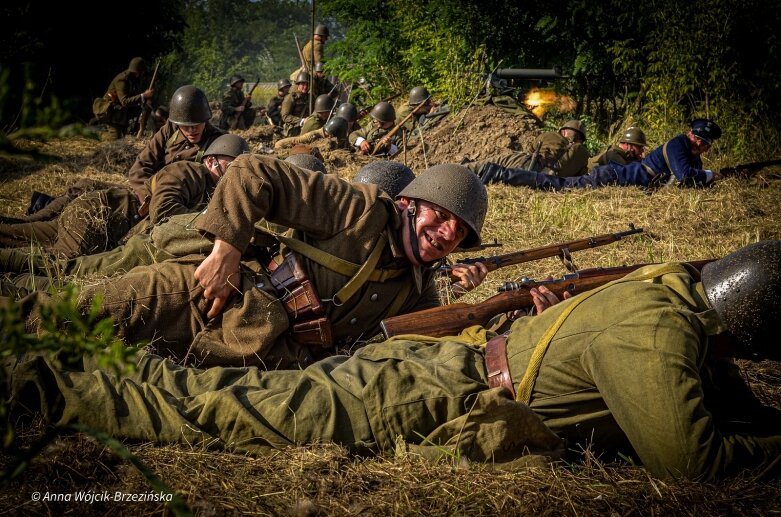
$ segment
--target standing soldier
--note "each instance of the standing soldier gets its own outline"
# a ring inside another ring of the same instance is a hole
[[[308,98],[310,75],[307,71],[299,72],[295,80],[296,86],[296,90],[289,93],[282,102],[280,113],[283,124],[283,132],[285,136],[296,136],[300,134],[304,119],[309,115],[309,105]]]
[[[128,69],[118,74],[111,82],[104,96],[93,101],[93,113],[99,122],[108,125],[108,139],[119,139],[127,133],[129,121],[139,115],[144,104],[147,100],[151,100],[154,89],[144,89],[141,80],[146,70],[146,63],[142,57],[135,57],[130,62]]]
[[[281,116],[281,106],[284,99],[287,96],[291,86],[290,80],[286,78],[279,80],[277,84],[278,90],[277,95],[269,100],[266,111],[269,118],[274,126],[281,127],[283,124]]]
[[[393,128],[396,117],[395,110],[391,104],[385,101],[381,101],[371,110],[370,115],[373,120],[371,125],[365,128],[360,128],[349,134],[349,142],[357,149],[360,154],[366,155],[374,153],[376,155],[386,155],[393,156],[398,152],[398,148],[395,144],[395,135],[390,141],[380,144],[380,142],[389,132]],[[376,145],[381,145],[381,148],[375,151]]]
[[[324,47],[329,36],[329,30],[327,26],[323,24],[318,24],[315,29],[313,38],[307,42],[301,52],[304,61],[301,67],[291,74],[290,80],[295,80],[299,73],[303,71],[313,71],[314,64],[324,61]]]
[[[224,92],[221,108],[221,114],[218,125],[219,129],[228,130],[237,119],[236,129],[245,129],[249,127],[253,124],[256,113],[256,109],[250,107],[251,103],[247,97],[243,94],[243,87],[245,83],[245,79],[240,75],[236,74],[230,78],[229,88]]]
[[[633,161],[638,161],[643,158],[645,147],[647,146],[645,136],[642,130],[637,127],[629,127],[623,134],[617,145],[613,145],[608,149],[602,153],[592,158],[589,162],[588,169],[592,170],[595,166],[606,165],[611,162],[625,165]]]
[[[301,135],[322,128],[329,118],[334,106],[334,100],[326,94],[321,94],[315,99],[314,108],[315,113],[306,118],[301,129]]]

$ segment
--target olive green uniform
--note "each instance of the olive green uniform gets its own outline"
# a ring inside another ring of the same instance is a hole
[[[378,127],[375,123],[371,123],[364,127],[360,127],[352,132],[348,136],[348,141],[351,146],[358,148],[362,140],[368,141],[371,145],[373,150],[375,145],[386,135],[390,132],[390,129],[385,129]],[[388,154],[396,154],[392,151],[395,147],[396,134],[389,143],[389,148],[380,152],[376,153],[376,155]]]
[[[418,113],[405,122],[402,129],[408,133],[412,132],[417,127],[420,117],[428,111],[422,108],[421,108]],[[397,111],[395,124],[397,125],[409,115],[419,105],[413,105],[406,104]]]
[[[306,43],[301,52],[304,60],[304,65],[292,72],[289,78],[291,82],[294,82],[299,72],[305,70],[311,73],[314,69],[313,63],[324,62],[324,50],[325,44],[321,41],[312,39],[311,39]],[[312,55],[313,45],[314,47],[314,61],[312,61]]]
[[[305,119],[300,131],[300,134],[305,134],[314,131],[318,130],[324,127],[325,123],[316,113],[310,115]]]
[[[264,219],[298,230],[294,236],[331,255],[355,265],[363,265],[383,235],[386,239],[376,270],[378,275],[361,284],[357,292],[339,305],[333,298],[351,278],[305,258],[304,266],[325,307],[325,315],[331,324],[334,347],[351,346],[378,333],[380,321],[391,312],[409,312],[440,304],[433,271],[411,266],[400,242],[402,217],[392,200],[380,194],[375,185],[354,186],[334,176],[310,172],[271,158],[251,155],[237,158],[215,191],[209,210],[195,222],[196,227],[231,244],[250,255],[254,249],[247,247],[256,230],[249,222]],[[300,344],[289,331],[291,323],[264,268],[257,260],[244,260],[238,292],[220,316],[210,321],[206,317],[210,303],[202,297],[202,290],[193,273],[204,257],[194,256],[136,268],[123,276],[85,287],[82,291],[82,308],[88,308],[94,295],[103,295],[102,316],[113,316],[119,334],[129,342],[152,340],[151,348],[163,354],[205,365],[257,365],[268,369],[295,367],[311,363],[314,357],[332,353],[331,347],[324,350]]]
[[[129,70],[125,70],[117,75],[110,84],[105,95],[102,99],[97,99],[93,106],[93,111],[99,122],[108,124],[110,137],[115,139],[120,138],[126,134],[129,122],[132,118],[140,115],[144,100],[142,94],[145,90],[140,78],[134,73]]]
[[[299,144],[311,144],[315,142],[319,144],[325,139],[329,138],[322,127],[311,131],[305,132],[298,136],[284,138],[277,141],[274,146],[277,150],[289,148]],[[325,142],[328,147],[331,147],[330,143],[326,139]]]
[[[222,135],[223,131],[207,123],[199,143],[192,145],[174,123],[169,121],[163,128],[156,133],[139,154],[128,173],[129,184],[139,199],[143,200],[152,195],[147,181],[165,166],[171,163],[183,160],[199,162],[208,146],[218,137]]]
[[[62,373],[38,357],[19,364],[12,375],[12,392],[42,394],[41,408],[51,420],[61,424],[80,422],[120,437],[167,442],[214,442],[217,446],[257,452],[292,445],[332,440],[355,450],[397,450],[398,439],[414,444],[445,445],[441,452],[452,451],[455,443],[463,457],[500,462],[517,458],[525,445],[550,451],[561,445],[530,419],[524,404],[509,400],[504,388],[488,389],[483,348],[472,344],[489,336],[475,332],[455,338],[386,341],[361,348],[351,357],[338,356],[323,360],[302,371],[260,372],[252,368],[183,369],[149,355],[141,359],[137,374],[119,381],[89,365]],[[536,316],[515,321],[507,339],[508,367],[516,388],[529,367],[531,355],[546,334],[552,335],[536,375],[531,375],[531,409],[573,448],[590,440],[598,451],[607,447],[638,456],[655,476],[709,479],[771,461],[781,455],[781,419],[778,411],[759,406],[740,379],[714,375],[706,360],[709,338],[725,328],[705,299],[702,287],[680,264],[646,267],[602,289],[576,296]]]
[[[624,165],[637,160],[630,157],[628,152],[617,145],[613,145],[605,151],[593,157],[589,160],[588,167],[589,171],[596,166],[607,165],[611,162],[613,162]]]
[[[230,87],[224,92],[221,106],[221,110],[218,127],[223,130],[228,130],[232,120],[238,117],[239,121],[237,129],[245,129],[251,126],[254,121],[256,111],[252,108],[247,107],[242,113],[237,113],[236,108],[243,105],[245,101],[245,97],[242,91],[236,88]]]
[[[283,130],[286,136],[297,136],[301,131],[301,121],[309,115],[309,93],[305,93],[294,91],[288,94],[281,103],[280,114],[283,125]]]

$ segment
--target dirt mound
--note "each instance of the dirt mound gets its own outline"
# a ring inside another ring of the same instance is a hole
[[[458,113],[448,115],[432,127],[424,129],[421,136],[412,138],[407,143],[407,163],[414,171],[419,172],[432,165],[443,163],[459,163],[465,158],[478,161],[510,151],[530,150],[532,140],[542,131],[539,122],[531,115],[526,116],[509,113],[493,105],[471,106]],[[404,162],[403,151],[396,159]]]

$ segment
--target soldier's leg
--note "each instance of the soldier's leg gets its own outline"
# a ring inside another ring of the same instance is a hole
[[[67,189],[65,193],[57,197],[43,208],[35,213],[25,217],[28,222],[50,220],[60,215],[66,206],[81,195],[88,192],[110,188],[117,185],[90,179],[81,179],[76,182]]]
[[[126,273],[135,267],[158,263],[175,257],[175,256],[155,246],[151,242],[149,234],[138,234],[130,238],[125,244],[105,252],[77,257],[67,260],[64,264],[64,271],[71,276],[82,277],[97,274],[108,276]]]
[[[32,244],[47,246],[51,245],[56,241],[58,226],[57,221],[38,221],[16,224],[0,224],[0,247],[9,248],[15,248],[28,247]]]

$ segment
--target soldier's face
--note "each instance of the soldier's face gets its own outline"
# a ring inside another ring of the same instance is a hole
[[[190,143],[195,144],[199,143],[203,135],[206,123],[202,123],[196,125],[190,126],[180,125],[178,126],[180,130],[184,135]]]
[[[299,92],[303,93],[307,93],[309,90],[309,83],[301,82],[303,83],[297,83],[297,88]]]
[[[442,259],[452,252],[468,234],[469,228],[460,218],[436,204],[416,199],[415,232],[421,259],[427,263]],[[405,254],[412,263],[418,264],[410,244],[410,232],[408,224],[403,224],[403,238]],[[409,199],[401,198],[398,203],[405,211],[409,204]]]

